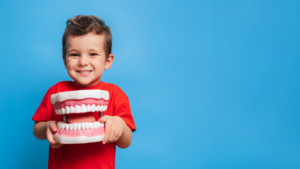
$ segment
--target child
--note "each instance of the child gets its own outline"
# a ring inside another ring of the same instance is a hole
[[[37,139],[47,139],[50,144],[49,151],[48,168],[52,169],[95,168],[115,168],[115,155],[116,145],[121,148],[126,148],[131,145],[132,137],[132,132],[136,129],[130,108],[129,101],[125,93],[118,87],[112,84],[100,81],[103,71],[109,69],[113,62],[115,56],[111,53],[112,41],[112,37],[110,29],[102,20],[94,16],[87,16],[79,15],[67,21],[67,25],[62,39],[63,49],[63,61],[69,75],[74,81],[62,81],[49,88],[36,112],[32,118],[35,122],[33,129],[33,133]],[[100,118],[98,113],[83,113],[79,119],[75,117],[71,114],[67,114],[67,122],[71,123],[82,118],[91,121],[98,121],[105,124],[105,135],[102,142],[89,143],[85,144],[60,144],[55,140],[54,135],[58,129],[57,124],[58,121],[63,121],[63,115],[56,114],[51,102],[51,95],[62,92],[81,90],[94,90],[99,89],[109,92],[109,100],[107,104],[107,110],[103,112],[103,116]]]

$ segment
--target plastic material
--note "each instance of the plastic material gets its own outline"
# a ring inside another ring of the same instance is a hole
[[[109,92],[102,90],[80,90],[76,91],[71,91],[58,93],[51,95],[51,102],[55,110],[56,114],[66,116],[70,115],[74,116],[78,116],[79,120],[81,118],[80,114],[85,113],[96,113],[106,111],[109,99]],[[67,118],[62,122],[57,122],[58,129],[54,136],[56,141],[62,144],[76,144],[96,142],[102,141],[105,135],[104,131],[104,124],[96,121],[94,122],[88,122],[84,121],[84,117],[79,123],[67,123]]]

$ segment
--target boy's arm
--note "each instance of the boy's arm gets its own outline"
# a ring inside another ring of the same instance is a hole
[[[54,136],[54,134],[57,130],[57,122],[55,121],[49,121],[45,122],[41,121],[42,122],[36,122],[34,125],[33,129],[33,133],[36,138],[44,140],[45,139],[47,139],[50,144],[51,147],[54,148],[58,148],[62,146],[63,145],[55,141]]]
[[[105,123],[105,136],[103,140],[103,144],[114,142],[116,142],[117,146],[121,148],[126,148],[130,146],[132,139],[132,133],[131,129],[127,126],[123,119],[117,116],[110,116],[106,115],[102,117],[98,120],[102,123]]]

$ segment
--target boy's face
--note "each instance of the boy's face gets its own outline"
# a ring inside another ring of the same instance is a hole
[[[114,57],[111,53],[106,60],[106,56],[104,47],[105,42],[105,38],[103,34],[98,35],[93,32],[87,34],[82,36],[77,36],[69,35],[67,41],[67,54],[65,62],[65,66],[67,70],[70,77],[78,84],[84,86],[92,86],[98,84],[104,69],[106,70],[110,68],[114,59]]]

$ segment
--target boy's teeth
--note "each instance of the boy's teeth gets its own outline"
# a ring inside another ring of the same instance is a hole
[[[87,74],[91,72],[92,71],[77,71],[80,73]]]

